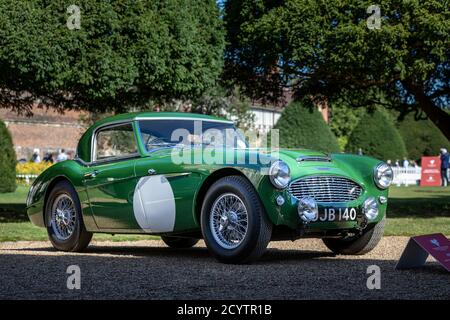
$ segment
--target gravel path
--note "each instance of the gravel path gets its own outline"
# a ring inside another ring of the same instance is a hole
[[[57,252],[46,242],[0,243],[0,299],[88,299],[118,299],[123,298],[146,299],[352,299],[421,299],[450,299],[450,275],[436,263],[431,261],[423,268],[405,271],[393,270],[407,242],[408,237],[385,237],[374,251],[364,256],[333,256],[324,246],[320,240],[306,239],[293,242],[272,242],[268,251],[259,262],[252,265],[224,265],[211,258],[202,241],[194,248],[186,250],[176,250],[165,247],[161,241],[113,242],[93,242],[86,252],[77,254]],[[81,290],[69,290],[66,286],[67,277],[66,270],[69,265],[78,265],[81,269]],[[378,265],[381,269],[381,290],[369,290],[366,286],[367,277],[366,270],[369,265]]]

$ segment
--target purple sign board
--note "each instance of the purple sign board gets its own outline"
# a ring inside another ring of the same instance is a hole
[[[419,267],[424,265],[428,256],[430,255],[448,271],[450,272],[450,241],[442,234],[436,234],[424,235],[411,237],[397,264],[396,269],[402,269]]]

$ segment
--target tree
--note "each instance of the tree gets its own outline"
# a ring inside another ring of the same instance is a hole
[[[280,118],[273,128],[279,130],[279,143],[281,148],[305,148],[327,152],[339,152],[339,147],[335,137],[317,109],[305,101],[301,102],[296,101],[290,104],[284,109]]]
[[[380,2],[381,17],[381,29],[368,28],[368,22],[372,22],[376,11],[367,13],[373,2],[366,0],[341,0],[329,1],[297,0],[278,1],[268,0],[230,0],[225,3],[225,19],[227,45],[224,77],[241,85],[249,96],[271,100],[279,99],[285,87],[291,88],[298,97],[324,95],[330,103],[340,99],[355,107],[381,105],[398,108],[403,111],[422,110],[446,137],[450,139],[450,115],[442,109],[450,105],[450,2],[443,0],[413,0],[409,1],[389,0]]]
[[[199,97],[194,99],[171,99],[162,103],[157,101],[152,101],[142,110],[157,111],[180,112],[186,112],[210,115],[226,118],[232,120],[240,128],[245,130],[251,128],[254,121],[254,116],[250,109],[251,103],[247,97],[243,96],[237,88],[231,88],[219,84],[210,88]],[[92,124],[92,120],[99,117],[94,115],[96,117],[87,117],[85,123]]]
[[[4,122],[0,120],[0,185],[0,193],[14,192],[16,188],[16,155],[14,150],[11,136]]]
[[[356,109],[352,108],[347,105],[342,101],[337,101],[331,105],[330,129],[336,137],[338,141],[340,148],[344,151],[348,142],[348,138],[355,127],[358,125],[359,121],[364,114],[364,109],[360,108]]]
[[[75,2],[80,10],[80,29],[69,29],[66,23],[74,12],[67,12],[70,2],[59,0],[5,0],[0,2],[0,108],[12,108],[21,113],[30,113],[33,104],[59,109],[82,109],[98,113],[114,111],[123,111],[144,106],[151,100],[166,101],[172,99],[184,99],[197,98],[215,84],[223,66],[224,32],[219,10],[214,0],[195,1],[185,0],[140,1],[130,0],[119,1],[81,0]]]
[[[380,111],[376,109],[372,112],[369,112],[365,114],[350,135],[346,149],[347,152],[357,153],[361,150],[364,155],[368,155],[383,160],[394,160],[402,158],[407,155],[405,145],[398,131],[392,122]]]
[[[402,120],[398,122],[399,131],[404,141],[408,153],[408,157],[415,160],[419,160],[423,156],[437,156],[441,147],[450,150],[450,142],[428,118],[417,118],[414,114],[410,113]]]
[[[231,91],[221,86],[217,86],[198,99],[193,102],[192,112],[196,113],[212,115],[227,118],[234,121],[237,127],[245,130],[250,129],[254,121],[254,115],[250,111],[251,102],[241,94],[238,88],[233,88]]]

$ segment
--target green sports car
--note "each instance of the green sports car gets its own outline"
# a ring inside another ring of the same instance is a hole
[[[46,228],[51,242],[55,248],[65,251],[80,251],[87,247],[94,232],[116,234],[158,234],[170,248],[190,248],[203,238],[210,252],[223,263],[248,263],[260,257],[264,252],[270,240],[292,240],[308,237],[322,238],[328,248],[338,254],[364,254],[375,247],[383,234],[389,186],[393,178],[392,168],[375,158],[348,154],[327,154],[310,150],[256,149],[249,148],[247,138],[229,121],[214,117],[183,113],[158,113],[121,114],[101,120],[88,129],[80,138],[75,159],[56,163],[40,175],[32,185],[27,198],[27,213],[33,224]]]

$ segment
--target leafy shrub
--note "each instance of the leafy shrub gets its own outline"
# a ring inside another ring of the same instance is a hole
[[[398,122],[398,129],[404,141],[409,158],[416,160],[419,160],[423,156],[434,156],[439,154],[439,148],[445,148],[450,150],[450,143],[448,140],[436,126],[428,119],[415,120],[414,114],[410,113],[403,120]]]
[[[376,110],[363,116],[355,128],[350,135],[346,149],[347,152],[357,153],[361,149],[362,153],[379,159],[386,160],[390,159],[393,160],[405,157],[407,153],[406,150],[405,145],[397,129],[391,120],[386,117],[382,112],[376,109]]]
[[[4,122],[0,120],[0,193],[14,192],[16,188],[16,172],[15,168],[16,162],[16,155],[14,150],[11,136]]]
[[[345,150],[348,140],[349,136],[353,130],[358,124],[361,117],[365,115],[366,109],[364,108],[353,108],[349,106],[343,101],[339,100],[340,101],[334,102],[330,105],[331,109],[331,115],[330,128],[336,137],[340,146],[341,150]]]
[[[280,118],[274,128],[279,130],[279,139],[280,147],[289,148],[305,148],[328,152],[340,152],[338,142],[319,112],[315,107],[310,108],[299,102],[293,102],[284,109]]]

